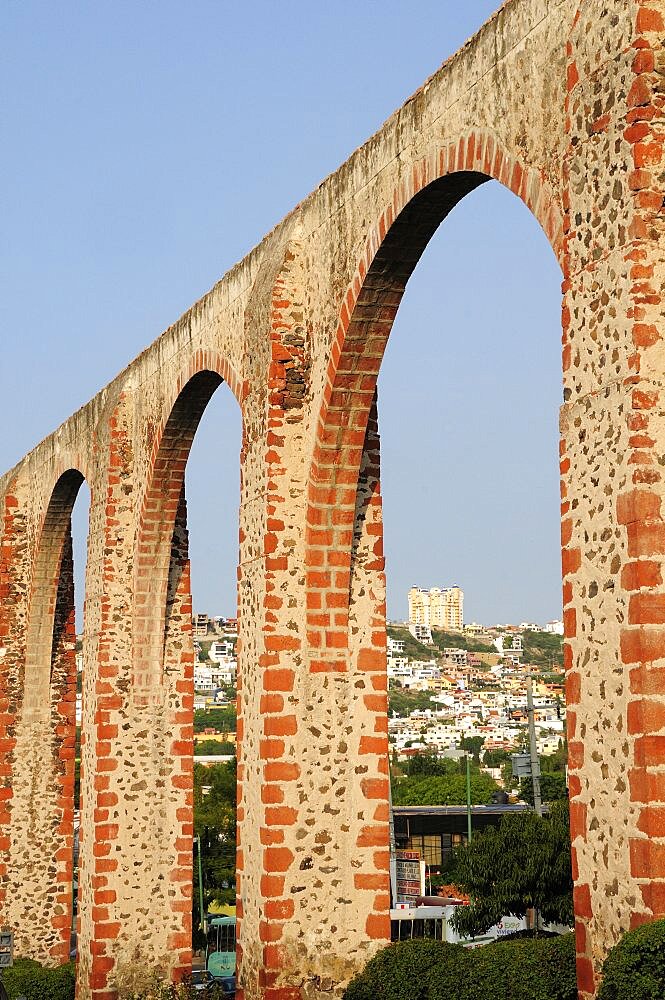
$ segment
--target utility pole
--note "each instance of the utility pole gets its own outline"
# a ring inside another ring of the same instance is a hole
[[[204,935],[207,936],[207,920],[203,906],[203,886],[202,869],[201,846],[201,842],[200,835],[197,835],[198,857],[198,869],[199,891],[199,900],[201,924]]]
[[[471,800],[470,760],[468,753],[466,754],[466,788],[467,810],[467,838],[469,845],[472,840],[472,823]]]
[[[535,812],[542,817],[542,805],[540,783],[540,771],[535,726],[533,695],[533,680],[531,675],[528,675],[526,684],[527,694],[528,726],[529,734],[530,754],[531,774],[533,787],[534,803]]]

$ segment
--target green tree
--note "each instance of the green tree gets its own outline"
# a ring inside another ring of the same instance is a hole
[[[74,785],[74,809],[80,809],[81,794],[81,762],[80,749],[78,754],[75,758]]]
[[[234,744],[226,742],[221,742],[217,740],[210,739],[208,740],[202,740],[196,743],[194,749],[194,756],[235,755],[235,748]]]
[[[485,742],[485,738],[476,734],[475,736],[466,737],[462,737],[460,743],[461,749],[472,755],[474,761],[477,766],[480,762],[480,752]]]
[[[398,779],[393,786],[393,802],[399,805],[463,805],[466,801],[466,776],[461,774],[438,775],[415,778]],[[499,787],[490,776],[476,770],[471,776],[471,800],[473,804],[490,804],[492,797]]]
[[[557,750],[554,754],[544,755],[540,758],[541,768],[541,772],[558,772],[565,773],[568,755],[567,745],[564,740],[560,740]]]
[[[506,790],[509,790],[515,788],[517,784],[517,779],[513,778],[511,754],[508,759],[501,767],[503,784]]]
[[[503,749],[487,749],[483,755],[483,764],[487,767],[502,767],[511,760],[511,752]]]
[[[235,732],[237,724],[236,712],[235,707],[228,707],[224,708],[216,708],[196,710],[194,714],[194,732],[199,733],[209,728],[219,732]]]
[[[560,772],[542,772],[540,779],[541,800],[547,803],[566,800],[568,796],[567,791],[565,774]],[[531,805],[534,805],[533,788],[532,779],[529,777],[520,778],[520,797]]]
[[[455,869],[458,888],[470,896],[470,906],[457,908],[452,921],[458,932],[474,936],[483,933],[505,915],[524,917],[528,909],[536,907],[544,920],[571,924],[573,919],[572,900],[572,881],[568,809],[566,804],[558,803],[552,806],[549,816],[542,818],[530,811],[517,815],[504,816],[498,828],[491,828],[457,851]]]
[[[625,934],[621,940],[612,948],[603,965],[602,980],[597,1000],[661,1000],[665,995],[665,920],[661,919],[635,928]]]
[[[454,648],[463,649],[469,652],[496,652],[491,640],[482,640],[469,637],[464,634],[456,632],[452,633],[436,629],[432,629],[432,637],[434,645],[439,653],[442,653],[445,648]]]
[[[204,907],[214,901],[222,903],[234,903],[235,897],[237,766],[236,759],[207,767],[194,762],[194,831],[201,839],[201,848],[204,890]],[[200,924],[198,882],[198,872],[195,858],[194,877],[194,927]]]
[[[407,773],[409,777],[440,776],[457,773],[457,763],[449,758],[442,758],[431,752],[424,752],[410,758],[407,765]]]
[[[389,689],[388,700],[388,709],[389,715],[395,714],[402,717],[408,716],[414,711],[419,711],[433,708],[431,692],[413,691],[402,688],[398,682],[391,681]]]

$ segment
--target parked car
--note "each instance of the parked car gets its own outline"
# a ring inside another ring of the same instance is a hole
[[[236,978],[234,974],[233,976],[218,977],[214,980],[219,990],[219,995],[225,1000],[235,1000],[236,986]]]
[[[202,969],[192,971],[191,976],[188,981],[195,992],[206,995],[216,993],[216,981],[212,975],[208,970]]]

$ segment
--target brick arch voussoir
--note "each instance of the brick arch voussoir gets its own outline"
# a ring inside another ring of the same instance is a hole
[[[478,129],[465,133],[456,140],[433,148],[405,173],[370,230],[355,273],[344,294],[330,355],[309,469],[307,507],[307,544],[306,559],[308,590],[308,637],[313,651],[327,640],[320,627],[321,591],[330,592],[327,598],[336,608],[348,608],[350,574],[339,569],[340,553],[348,549],[352,533],[348,518],[354,508],[369,416],[374,402],[378,374],[388,338],[408,278],[425,246],[418,248],[416,258],[406,259],[402,275],[397,270],[393,284],[384,274],[375,274],[376,261],[398,219],[420,193],[439,180],[461,174],[475,178],[461,197],[485,180],[496,179],[521,199],[539,223],[561,265],[564,257],[564,227],[562,207],[540,169],[525,166],[491,131]],[[330,669],[342,669],[342,655],[331,660]]]
[[[74,451],[62,453],[52,468],[43,493],[43,502],[37,514],[33,565],[38,555],[47,527],[47,520],[52,512],[54,501],[57,496],[65,477],[70,475],[80,477],[80,482],[74,494],[70,510],[70,515],[77,497],[80,486],[85,481],[92,494],[94,481],[91,468],[80,451]]]
[[[247,387],[226,357],[211,349],[196,350],[178,373],[162,410],[160,420],[153,434],[148,465],[144,481],[136,539],[134,565],[134,644],[132,689],[137,702],[150,693],[158,698],[162,679],[161,666],[157,669],[154,660],[157,651],[147,638],[151,625],[159,635],[163,629],[166,610],[171,539],[177,519],[186,519],[184,495],[185,467],[198,425],[212,395],[223,382],[229,386],[240,407],[244,427],[244,401],[247,395]],[[200,406],[180,428],[180,440],[172,424],[179,402],[184,400],[189,387],[193,389],[195,380],[206,375],[212,376],[199,401]],[[150,599],[148,583],[154,575],[160,585],[157,594]],[[146,614],[151,605],[154,613],[152,622]]]
[[[56,607],[64,560],[71,557],[71,516],[81,485],[87,480],[80,468],[62,461],[56,469],[51,486],[45,493],[47,500],[40,514],[31,568],[26,635],[23,707],[41,718],[50,713],[50,672],[55,623]]]
[[[229,361],[218,352],[211,349],[200,349],[195,352],[179,372],[171,390],[162,408],[160,420],[153,435],[146,479],[146,485],[150,484],[154,476],[156,459],[160,450],[168,423],[178,400],[187,386],[195,376],[207,371],[217,374],[229,386],[244,416],[244,401],[247,394],[247,387]]]

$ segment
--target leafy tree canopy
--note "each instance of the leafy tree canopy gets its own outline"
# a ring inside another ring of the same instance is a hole
[[[202,740],[196,743],[194,749],[194,756],[235,755],[235,748],[234,744],[226,742],[221,742],[217,740],[210,739],[208,740]]]
[[[462,737],[460,743],[461,749],[472,755],[475,763],[480,764],[480,752],[485,742],[485,738],[481,736],[477,735],[478,736]]]
[[[440,757],[431,752],[424,752],[410,758],[406,767],[408,777],[440,776],[460,773],[458,763],[450,758]]]
[[[491,640],[482,641],[457,632],[450,633],[443,630],[432,629],[432,636],[433,642],[439,653],[443,653],[444,648],[454,648],[461,649],[471,652],[482,652],[486,653],[495,651]]]
[[[498,828],[488,829],[456,852],[455,862],[456,881],[458,888],[470,896],[470,906],[457,908],[452,920],[458,932],[475,936],[484,932],[504,915],[524,916],[529,908],[536,907],[544,920],[572,924],[572,883],[568,807],[563,803],[555,803],[548,817],[542,818],[533,812],[504,816]]]
[[[201,848],[205,905],[214,900],[221,903],[231,903],[235,901],[236,827],[236,783],[237,765],[235,760],[206,767],[195,762],[194,767],[194,831],[201,839]],[[194,902],[198,908],[197,869],[195,865]],[[195,927],[199,917],[195,915]]]
[[[567,746],[564,740],[560,740],[558,748],[554,754],[540,756],[541,771],[546,772],[559,772],[564,773],[567,762],[568,753]]]
[[[512,751],[500,749],[488,750],[483,753],[483,764],[487,767],[501,767],[505,764],[510,762],[512,754]]]
[[[393,786],[393,802],[398,805],[464,805],[466,801],[466,778],[464,774],[450,774],[398,779]],[[476,771],[471,776],[471,804],[490,804],[493,794],[499,787],[489,775]]]
[[[568,797],[567,792],[565,774],[560,772],[542,772],[540,779],[541,800],[546,803],[567,800]],[[520,796],[532,806],[534,803],[532,778],[522,778],[520,781]]]
[[[563,667],[563,637],[550,633],[536,632],[525,630],[522,635],[525,662],[543,666],[551,670],[556,667]]]
[[[226,708],[199,709],[194,712],[194,732],[199,733],[209,728],[219,732],[235,732],[237,723],[235,706]]]

